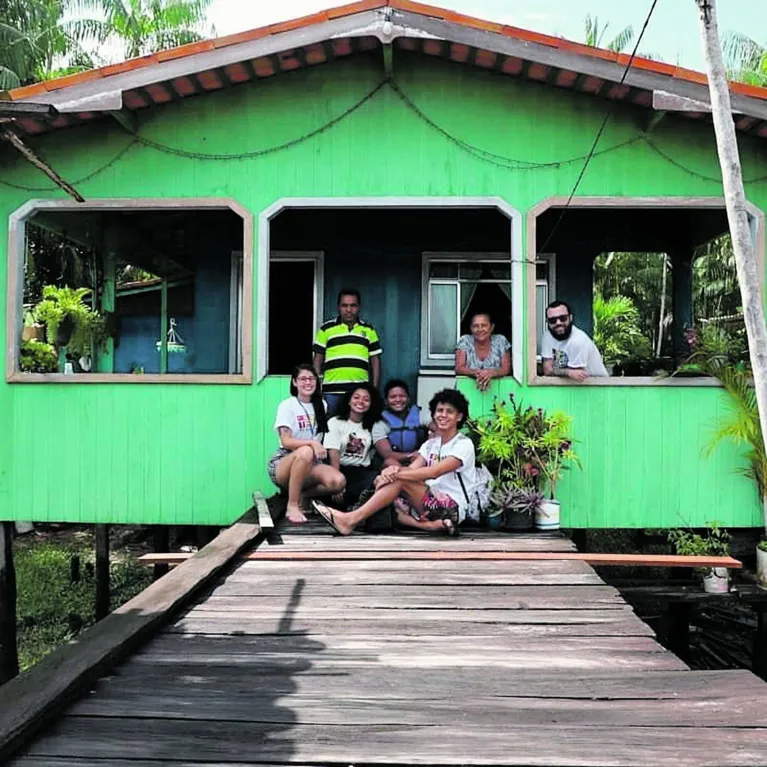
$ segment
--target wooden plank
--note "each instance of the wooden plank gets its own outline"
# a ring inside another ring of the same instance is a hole
[[[477,725],[468,728],[447,724],[421,726],[368,724],[362,732],[358,725],[333,725],[321,727],[297,724],[280,725],[227,722],[160,720],[134,722],[128,727],[125,720],[70,716],[49,735],[31,746],[31,756],[76,756],[95,759],[111,759],[118,743],[121,755],[141,759],[170,759],[226,762],[247,756],[253,762],[355,764],[362,749],[367,763],[506,765],[562,765],[564,753],[568,765],[610,765],[616,767],[705,767],[747,767],[764,764],[764,732],[758,729],[738,728],[615,727],[604,726],[578,727],[550,724],[542,734],[540,728],[509,725],[503,728]]]
[[[616,620],[633,618],[639,620],[627,605],[607,610],[603,608],[576,610],[499,610],[495,609],[457,610],[444,609],[412,610],[405,611],[394,608],[349,609],[344,611],[343,619],[351,621],[379,622],[382,633],[391,633],[390,624],[409,620],[412,625],[420,630],[434,622],[449,622],[454,624],[454,631],[461,631],[461,623],[520,624],[548,624],[555,625],[612,622]],[[332,620],[340,618],[338,610],[334,606],[312,607],[300,606],[291,616],[305,621]],[[204,609],[200,606],[189,610],[183,620],[193,620],[219,618],[231,619],[231,613],[227,611],[215,611]],[[257,619],[285,620],[285,610],[283,606],[266,604],[259,608]],[[247,614],[237,618],[245,626],[248,618]]]
[[[309,581],[301,595],[299,610],[331,604],[337,610],[351,608],[386,608],[395,605],[399,609],[500,609],[516,610],[557,609],[567,610],[624,608],[626,604],[617,591],[607,586],[562,586],[474,587],[462,588],[458,586],[437,588],[396,585],[378,587],[374,585],[350,587],[343,590],[333,587],[324,588]],[[225,594],[223,586],[217,588],[216,593],[197,606],[196,610],[226,611],[256,613],[266,601],[275,602],[290,596],[285,590],[264,586],[252,595]]]
[[[195,613],[194,617],[185,617],[166,629],[166,633],[181,633],[185,634],[287,636],[300,632],[308,636],[334,634],[345,634],[351,636],[377,636],[381,633],[378,623],[348,619],[324,620],[313,619],[307,620],[300,616],[294,616],[289,627],[284,627],[280,616],[271,619],[252,616]],[[480,637],[501,635],[513,637],[518,640],[547,636],[656,636],[651,627],[634,616],[627,617],[622,613],[614,620],[605,620],[600,622],[557,624],[478,623],[460,622],[460,633],[464,636]],[[451,635],[456,630],[455,622],[445,621],[432,621],[427,624],[414,624],[404,614],[400,621],[393,620],[386,624],[387,632],[398,636]]]
[[[551,669],[556,668],[579,669],[636,668],[667,670],[679,670],[687,668],[685,664],[652,639],[645,637],[544,637],[503,650],[491,650],[466,654],[445,647],[437,654],[423,654],[410,648],[377,649],[374,643],[369,650],[365,641],[356,652],[334,650],[316,639],[299,638],[299,643],[268,652],[260,649],[261,637],[228,637],[194,636],[193,641],[181,635],[165,634],[153,641],[150,651],[136,653],[130,662],[151,668],[155,664],[179,664],[180,669],[201,663],[210,666],[268,666],[273,669],[312,669],[312,673],[370,665],[377,666],[387,665],[405,668],[418,669],[424,666],[452,669],[459,667],[489,669]]]
[[[184,564],[150,586],[134,598],[82,634],[75,643],[63,647],[45,658],[27,672],[3,686],[3,706],[0,710],[0,763],[100,675],[107,667],[123,658],[156,630],[162,622],[216,576],[243,548],[253,545],[260,533],[255,515],[247,514]]]
[[[254,492],[253,497],[254,505],[257,511],[259,526],[264,531],[272,529],[274,525],[266,500],[261,492]]]
[[[595,553],[534,551],[473,551],[451,550],[417,551],[335,551],[283,550],[272,548],[251,552],[244,557],[249,560],[294,561],[418,560],[486,561],[569,560],[583,561],[593,565],[611,565],[700,568],[717,566],[738,569],[742,567],[742,562],[731,557],[660,555],[617,554]]]
[[[570,670],[520,669],[511,674],[499,674],[497,669],[424,667],[418,669],[373,665],[339,668],[339,673],[316,673],[309,662],[302,668],[275,668],[266,664],[238,665],[208,667],[201,662],[182,669],[174,662],[152,664],[153,689],[175,691],[181,701],[191,689],[223,693],[229,691],[233,696],[265,694],[288,698],[293,695],[311,695],[321,697],[354,697],[363,694],[371,698],[404,699],[429,699],[443,697],[446,691],[481,691],[481,695],[561,699],[679,700],[684,699],[712,700],[733,695],[733,690],[742,695],[763,696],[767,693],[767,684],[746,670],[702,671],[683,670],[579,669],[574,673]],[[121,667],[114,678],[122,691],[148,691],[147,665],[131,663]],[[456,697],[457,705],[463,697]]]
[[[0,521],[0,685],[4,684],[16,676],[19,670],[18,663],[16,626],[17,622],[17,592],[13,550],[14,522]]]
[[[446,690],[440,698],[369,698],[362,692],[329,698],[315,695],[293,695],[276,705],[273,696],[232,695],[228,690],[215,691],[187,688],[181,698],[178,690],[169,691],[152,686],[147,690],[121,691],[119,678],[101,684],[92,696],[83,699],[68,711],[68,715],[117,718],[229,721],[260,723],[315,725],[341,724],[365,726],[371,723],[378,725],[429,725],[450,720],[456,713],[456,699]],[[734,689],[725,695],[710,699],[673,700],[567,699],[477,695],[460,700],[460,714],[463,722],[477,722],[503,729],[511,722],[516,726],[546,727],[553,722],[562,725],[627,727],[666,726],[672,721],[674,727],[767,727],[767,710],[763,705],[763,695],[739,695]]]

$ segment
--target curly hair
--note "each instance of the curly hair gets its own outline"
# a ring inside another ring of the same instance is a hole
[[[437,406],[441,404],[449,405],[455,408],[462,417],[459,422],[458,427],[464,426],[469,417],[469,404],[466,398],[461,392],[456,389],[446,388],[436,393],[429,403],[429,410],[433,419]]]
[[[383,405],[382,399],[376,388],[369,383],[365,382],[356,385],[348,392],[344,396],[337,408],[336,417],[342,420],[349,420],[351,410],[350,405],[351,399],[354,393],[359,390],[364,390],[370,395],[370,407],[367,412],[363,415],[362,421],[362,425],[365,430],[371,431],[374,424],[382,419]]]

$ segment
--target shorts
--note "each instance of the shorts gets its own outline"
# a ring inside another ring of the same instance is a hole
[[[291,451],[284,448],[278,448],[268,461],[267,468],[268,475],[272,482],[279,487],[281,487],[277,481],[276,476],[276,471],[277,465],[282,458],[291,453]],[[313,461],[313,465],[325,463],[326,462],[316,458],[316,455]]]
[[[427,489],[422,499],[422,503],[424,514],[428,520],[450,519],[456,527],[459,523],[459,505],[452,497],[443,492]]]

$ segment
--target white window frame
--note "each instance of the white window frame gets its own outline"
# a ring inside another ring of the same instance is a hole
[[[537,290],[540,285],[546,287],[546,297],[544,307],[556,299],[556,253],[543,253],[536,256],[535,292],[531,298],[535,309],[535,322],[533,326],[536,340],[536,357],[540,352],[540,347],[542,340],[542,335],[545,328],[538,326],[538,321]],[[547,280],[542,280],[537,277],[537,266],[540,264],[547,264]]]
[[[272,250],[269,257],[269,267],[273,261],[286,262],[314,263],[313,310],[313,318],[312,341],[316,336],[317,332],[323,321],[324,313],[324,285],[325,255],[324,251],[278,251]],[[268,296],[267,317],[270,317],[272,294],[270,289]],[[268,333],[265,339],[267,346],[266,366],[268,371],[269,362]]]
[[[431,322],[430,297],[432,284],[454,284],[460,286],[462,281],[459,277],[453,278],[430,278],[430,267],[433,262],[486,263],[508,264],[511,270],[509,255],[504,252],[423,252],[422,257],[422,290],[421,313],[421,366],[425,368],[452,368],[454,363],[454,353],[448,354],[429,354],[430,320]],[[457,311],[456,342],[460,331],[461,312],[460,308],[461,294],[460,287],[457,292]],[[474,282],[481,282],[491,284],[506,282],[502,280],[479,280]],[[510,270],[509,286],[511,295],[513,280]]]

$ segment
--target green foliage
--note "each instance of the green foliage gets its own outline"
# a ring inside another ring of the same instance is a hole
[[[508,510],[525,514],[532,515],[545,500],[545,496],[537,490],[516,486],[511,482],[505,482],[495,486],[494,490],[491,496],[491,500],[495,514]]]
[[[616,52],[621,52],[630,44],[634,37],[633,26],[627,26],[622,30],[612,39],[603,45],[604,36],[609,26],[609,22],[600,28],[598,17],[587,14],[584,25],[585,37],[586,44],[591,47],[603,47]]]
[[[77,16],[70,26],[76,37],[99,45],[112,44],[121,47],[125,58],[132,58],[169,48],[201,40],[207,11],[213,0],[71,0]]]
[[[494,478],[494,490],[500,493],[507,492],[511,487],[537,491],[542,481],[549,486],[553,498],[558,480],[571,463],[577,463],[578,459],[572,447],[571,418],[565,413],[558,411],[548,414],[544,410],[522,405],[512,393],[509,397],[509,405],[504,401],[495,401],[491,417],[471,419],[468,424],[468,431],[475,444],[478,460],[486,466]]]
[[[34,339],[21,342],[20,353],[20,368],[23,372],[46,373],[56,372],[58,369],[58,361],[54,346]]]
[[[606,300],[598,291],[594,297],[593,307],[594,323],[594,342],[602,354],[606,364],[613,365],[635,360],[649,359],[653,353],[650,342],[641,329],[639,313],[632,299],[621,295],[616,295]]]
[[[730,79],[761,87],[767,87],[767,47],[758,43],[746,35],[738,32],[730,31],[723,36],[723,47],[728,76]]]
[[[767,540],[763,540],[758,543],[757,548],[763,551],[767,551]]]
[[[729,546],[730,536],[726,530],[719,527],[717,521],[709,522],[704,535],[700,535],[691,530],[684,530],[680,529],[672,530],[668,533],[668,539],[679,556],[729,556],[730,552]]]
[[[95,588],[92,547],[83,542],[76,541],[66,544],[21,540],[16,543],[15,559],[17,582],[17,624],[21,670],[28,668],[50,652],[67,642],[94,622]],[[151,583],[151,572],[131,560],[113,561],[111,569],[112,609],[129,600]],[[80,556],[82,563],[80,583],[70,583],[70,560],[75,555]]]
[[[78,356],[91,353],[93,349],[103,342],[106,336],[105,321],[98,312],[92,310],[84,301],[85,296],[91,293],[90,288],[59,288],[50,285],[43,287],[43,298],[34,309],[34,314],[37,321],[45,325],[48,343],[57,345],[57,336],[59,329],[65,321],[71,322],[73,329],[71,338],[66,345],[69,351]]]

